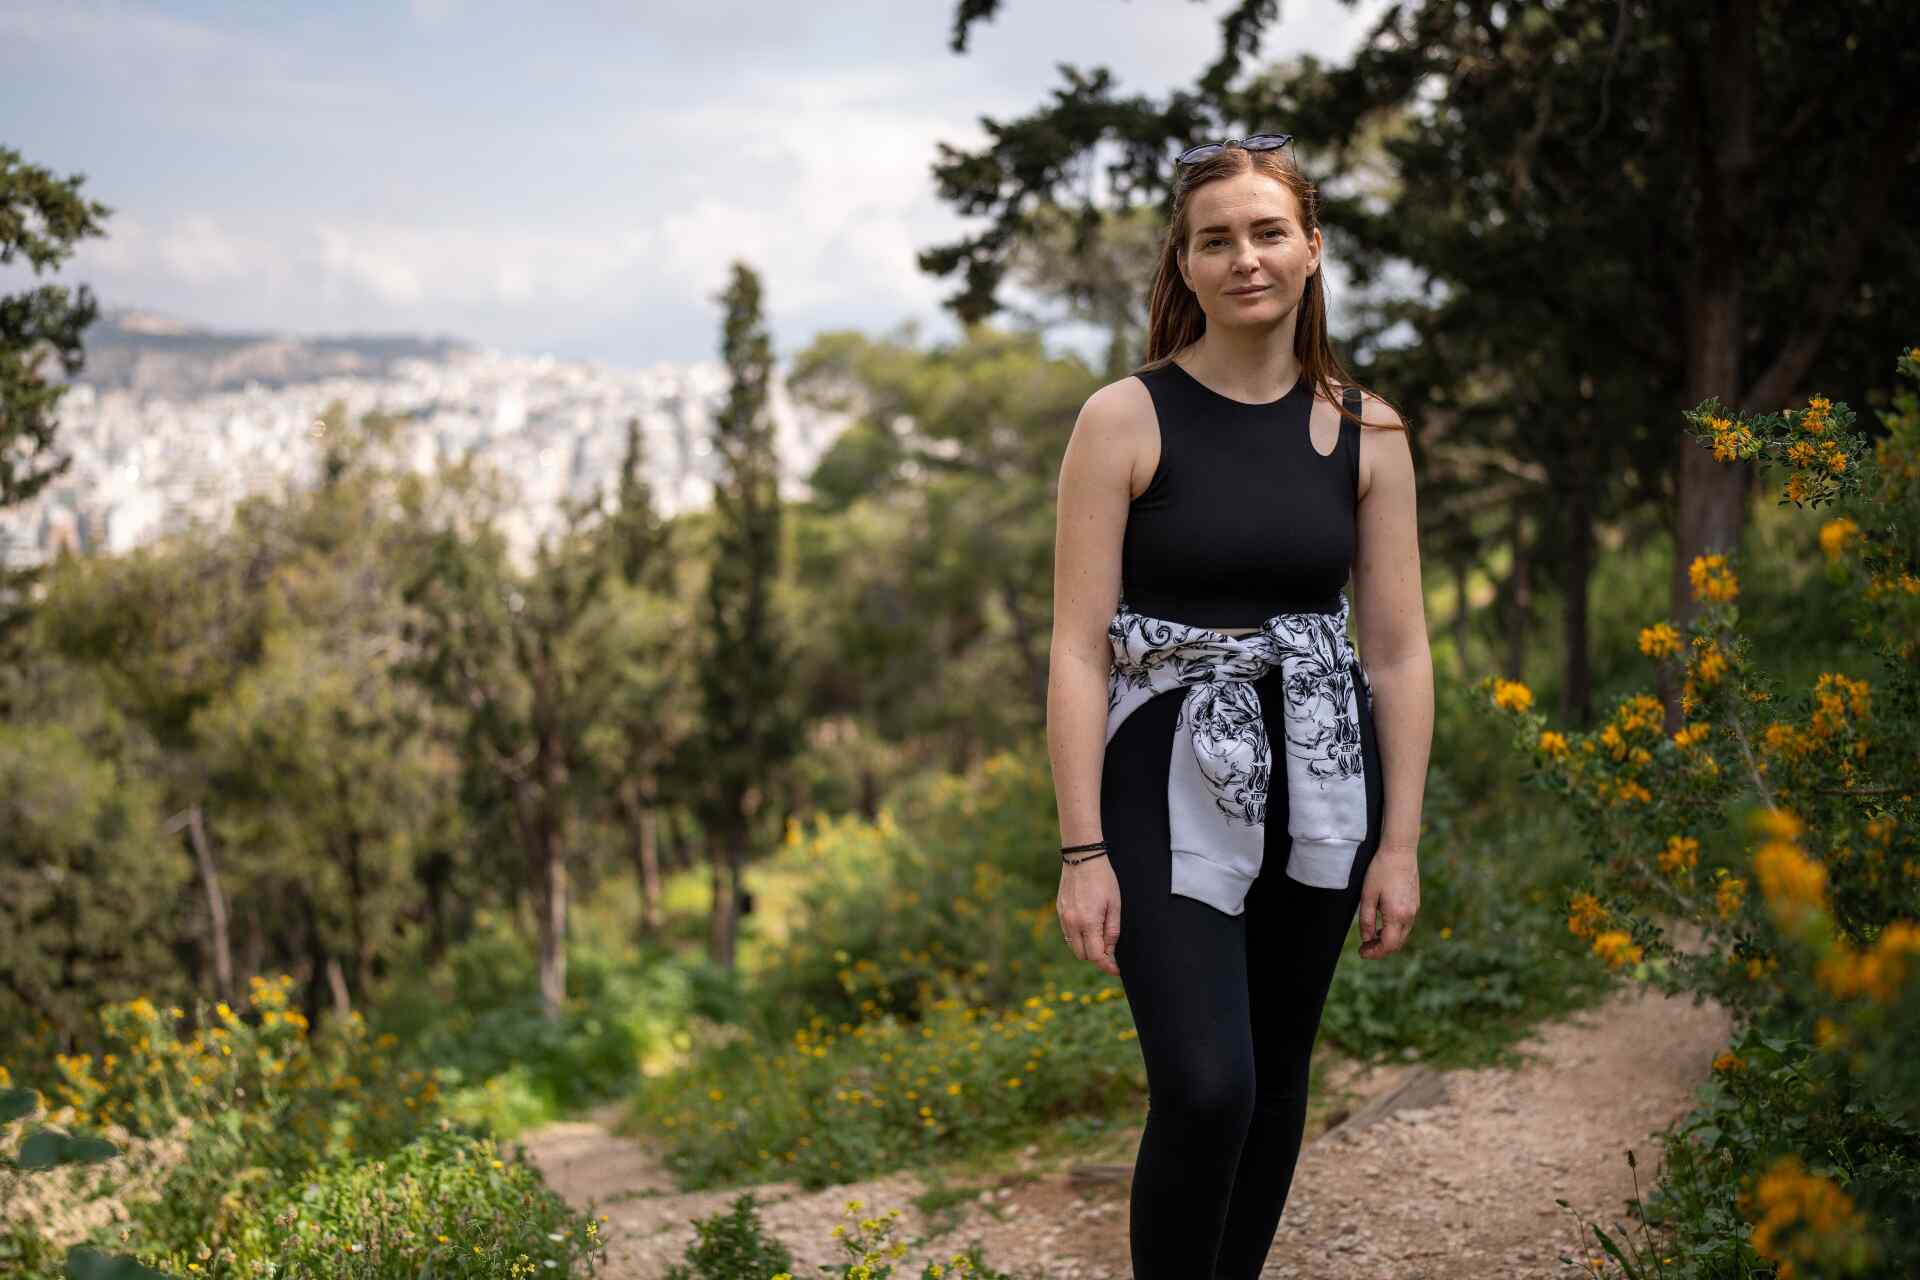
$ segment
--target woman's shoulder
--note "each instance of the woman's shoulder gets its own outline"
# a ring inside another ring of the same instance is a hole
[[[1139,371],[1103,384],[1089,395],[1082,410],[1082,420],[1095,420],[1109,425],[1109,429],[1126,430],[1130,424],[1138,426],[1145,419],[1150,419],[1153,409],[1152,396],[1143,374],[1150,376],[1150,371]]]
[[[1401,417],[1393,407],[1372,392],[1353,384],[1344,384],[1330,379],[1334,402],[1346,405],[1349,398],[1347,394],[1350,385],[1358,391],[1361,402],[1359,410],[1363,427],[1393,429],[1404,427]]]

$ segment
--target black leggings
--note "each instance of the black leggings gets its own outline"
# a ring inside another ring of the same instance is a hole
[[[1356,677],[1369,825],[1345,890],[1309,887],[1285,875],[1288,848],[1281,670],[1277,667],[1255,682],[1275,753],[1262,864],[1238,917],[1170,891],[1169,825],[1166,796],[1173,726],[1185,689],[1162,691],[1130,714],[1107,747],[1102,777],[1101,818],[1123,905],[1115,959],[1136,1026],[1148,1082],[1149,1106],[1130,1191],[1130,1243],[1134,1280],[1256,1280],[1280,1221],[1304,1133],[1310,1057],[1325,1000],[1379,838],[1384,789],[1368,690]]]

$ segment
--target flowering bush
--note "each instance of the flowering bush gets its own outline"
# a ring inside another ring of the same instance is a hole
[[[1742,628],[1735,558],[1718,552],[1696,558],[1689,572],[1700,613],[1684,634],[1664,620],[1640,632],[1642,653],[1677,665],[1683,725],[1668,733],[1660,700],[1645,693],[1623,699],[1602,727],[1587,734],[1548,728],[1524,684],[1492,678],[1483,685],[1534,765],[1533,780],[1580,812],[1594,855],[1593,883],[1571,896],[1567,925],[1601,961],[1666,987],[1706,992],[1733,1009],[1741,1031],[1716,1064],[1707,1106],[1668,1137],[1669,1182],[1652,1204],[1678,1242],[1656,1252],[1693,1275],[1750,1274],[1757,1264],[1778,1277],[1915,1274],[1920,1258],[1920,1002],[1920,528],[1920,400],[1903,387],[1872,451],[1847,407],[1816,396],[1803,411],[1733,415],[1711,399],[1687,415],[1692,433],[1722,460],[1757,459],[1787,467],[1782,505],[1846,504],[1816,532],[1830,578],[1854,586],[1855,634],[1879,654],[1879,679],[1824,671],[1804,693],[1786,694],[1756,665]],[[1662,917],[1696,926],[1706,945],[1682,950],[1668,942]],[[1920,347],[1899,357],[1900,374],[1920,381]],[[1607,1241],[1629,1274],[1652,1274]]]
[[[286,1003],[291,977],[254,978],[246,1010],[158,1008],[145,998],[107,1005],[99,1011],[100,1054],[53,1055],[51,1064],[23,1078],[46,1111],[41,1124],[102,1133],[123,1156],[26,1183],[22,1173],[0,1169],[0,1259],[14,1275],[53,1277],[70,1247],[100,1245],[185,1275],[417,1276],[429,1259],[437,1276],[505,1277],[550,1271],[595,1256],[598,1227],[567,1209],[529,1166],[500,1160],[489,1137],[464,1131],[440,1114],[440,1084],[434,1072],[393,1067],[394,1037],[370,1035],[357,1014],[310,1035],[306,1019]],[[10,1070],[0,1065],[0,1086],[13,1082]]]
[[[1104,1115],[1143,1086],[1139,1050],[1122,988],[1103,976],[1068,988],[1046,982],[1041,991],[1005,1008],[967,1004],[956,997],[935,998],[912,1024],[890,1013],[873,1013],[859,1022],[833,1024],[818,1015],[783,1044],[739,1043],[705,1056],[697,1069],[645,1081],[634,1102],[643,1130],[664,1147],[664,1161],[687,1189],[754,1179],[792,1179],[810,1189],[869,1176],[926,1160],[997,1149],[1041,1123]]]
[[[910,1250],[906,1242],[890,1239],[901,1215],[897,1207],[880,1214],[861,1216],[865,1206],[861,1200],[847,1200],[842,1215],[854,1221],[851,1232],[845,1223],[834,1225],[830,1234],[840,1242],[854,1262],[820,1268],[824,1273],[840,1275],[845,1280],[890,1280],[895,1274],[894,1263],[904,1261]],[[936,1257],[924,1262],[914,1280],[970,1277],[974,1280],[1007,1280],[1004,1274],[985,1264],[977,1244],[965,1252],[950,1252],[944,1261]],[[796,1280],[790,1273],[782,1271],[771,1280]]]

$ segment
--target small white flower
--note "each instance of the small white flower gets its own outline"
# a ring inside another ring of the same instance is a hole
[[[564,1242],[567,1238],[565,1234],[558,1232],[551,1232],[547,1234],[549,1239],[556,1242]]]
[[[559,1265],[557,1262],[551,1259],[544,1260],[544,1266],[548,1268],[555,1268]]]

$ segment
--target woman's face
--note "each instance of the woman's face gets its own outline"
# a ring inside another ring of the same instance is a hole
[[[1318,267],[1322,244],[1317,227],[1311,237],[1302,235],[1299,205],[1290,188],[1278,180],[1253,170],[1208,183],[1192,194],[1188,204],[1189,233],[1179,261],[1181,273],[1207,317],[1209,326],[1275,325],[1297,308],[1309,278]]]

